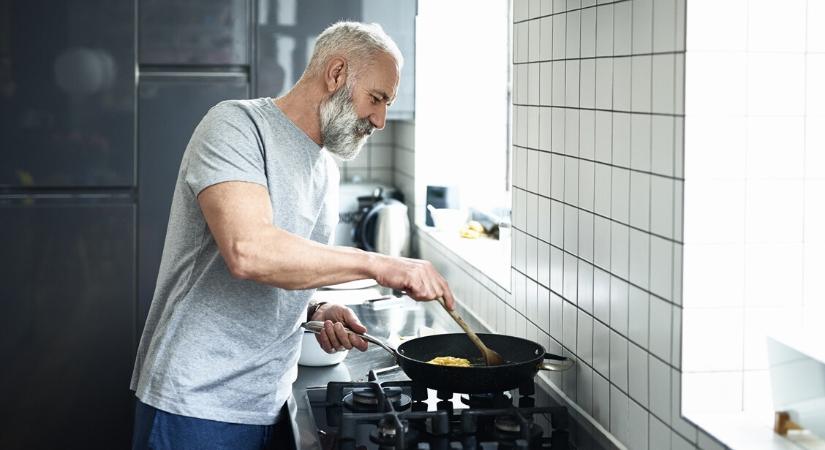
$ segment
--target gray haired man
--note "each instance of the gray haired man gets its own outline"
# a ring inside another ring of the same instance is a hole
[[[285,408],[296,374],[301,335],[299,324],[307,319],[325,321],[325,332],[319,335],[319,345],[328,352],[354,348],[364,351],[368,343],[343,331],[345,326],[360,332],[367,331],[349,308],[335,304],[309,305],[316,287],[371,277],[382,285],[406,291],[413,299],[425,301],[442,297],[452,309],[454,298],[444,278],[426,261],[387,256],[329,245],[337,220],[338,168],[330,153],[346,160],[355,157],[372,131],[384,128],[387,110],[396,95],[403,58],[395,44],[378,25],[343,22],[331,26],[318,37],[310,63],[298,83],[283,97],[221,102],[210,110],[195,130],[181,162],[156,289],[137,355],[131,386],[137,397],[133,449],[262,449],[284,444],[290,428]]]

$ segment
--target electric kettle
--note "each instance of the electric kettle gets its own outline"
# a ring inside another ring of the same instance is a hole
[[[407,213],[408,207],[396,199],[386,199],[375,203],[363,217],[359,224],[358,234],[360,238],[359,247],[368,251],[372,251],[392,256],[409,256],[410,225]]]

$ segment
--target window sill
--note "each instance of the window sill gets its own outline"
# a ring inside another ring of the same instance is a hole
[[[439,243],[468,264],[483,274],[506,291],[510,292],[511,262],[511,246],[509,238],[498,240],[485,238],[475,239],[468,239],[460,237],[457,233],[450,233],[439,231],[432,227],[416,224],[418,231]]]

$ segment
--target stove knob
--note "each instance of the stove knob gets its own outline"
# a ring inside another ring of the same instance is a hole
[[[425,442],[419,442],[417,445],[417,450],[430,450],[430,446],[429,443]]]

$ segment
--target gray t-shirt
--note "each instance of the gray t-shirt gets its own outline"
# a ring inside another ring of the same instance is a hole
[[[236,423],[266,425],[275,423],[296,377],[302,332],[300,328],[313,290],[285,290],[231,276],[197,202],[197,195],[209,186],[228,181],[242,181],[260,184],[267,187],[273,210],[273,224],[301,237],[328,244],[338,219],[338,168],[332,157],[292,123],[268,97],[262,99],[222,102],[209,111],[195,130],[183,156],[174,193],[167,233],[156,288],[137,354],[131,387],[141,401],[164,411],[192,417]]]

